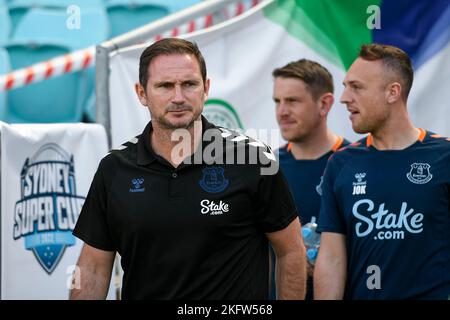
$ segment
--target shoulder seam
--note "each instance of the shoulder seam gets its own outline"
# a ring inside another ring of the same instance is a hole
[[[132,144],[137,144],[137,143],[139,140],[140,135],[134,137],[128,141],[126,142],[125,142],[116,148],[110,149],[111,150],[107,153],[109,154],[113,151],[120,151],[125,149],[129,147],[131,143]]]
[[[276,157],[272,150],[272,148],[263,142],[259,140],[233,130],[227,129],[228,128],[216,127],[222,132],[221,135],[223,139],[238,143],[241,142],[245,142],[245,144],[251,146],[264,148],[269,152],[263,151],[263,153],[269,160],[273,161],[277,161]],[[234,135],[236,135],[235,137],[231,138],[230,137]]]

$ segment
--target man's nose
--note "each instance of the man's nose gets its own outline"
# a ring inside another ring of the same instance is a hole
[[[350,97],[348,91],[347,87],[346,89],[345,87],[341,95],[340,100],[341,103],[344,104],[348,103],[350,101]]]
[[[285,103],[281,102],[280,102],[278,107],[278,111],[279,115],[285,116],[289,114],[290,111],[288,106]]]
[[[174,95],[172,101],[175,104],[182,104],[186,101],[185,100],[183,92],[181,85],[177,84],[174,87]]]

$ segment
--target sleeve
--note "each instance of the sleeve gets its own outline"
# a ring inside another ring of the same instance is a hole
[[[335,190],[335,185],[336,179],[340,171],[337,162],[332,157],[328,162],[324,174],[322,189],[321,203],[317,231],[320,232],[330,232],[346,234],[346,228],[344,220]]]
[[[262,175],[259,182],[257,194],[258,210],[258,224],[263,231],[267,233],[281,230],[288,226],[298,215],[295,204],[286,180],[281,170],[278,170],[276,174],[272,175]]]
[[[83,205],[73,233],[73,235],[84,241],[86,243],[96,248],[107,251],[115,251],[111,236],[109,231],[107,217],[107,184],[104,173],[105,169],[105,161],[102,160],[92,182],[90,189]]]

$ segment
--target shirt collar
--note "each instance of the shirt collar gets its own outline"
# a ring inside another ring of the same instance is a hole
[[[140,136],[138,140],[137,147],[137,164],[140,165],[147,165],[151,163],[156,160],[154,152],[150,142],[150,133],[152,129],[152,123],[150,120],[149,122]]]

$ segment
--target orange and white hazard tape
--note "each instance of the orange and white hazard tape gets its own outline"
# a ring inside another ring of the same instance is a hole
[[[164,38],[171,37],[177,37],[177,36],[193,32],[199,30],[205,29],[213,25],[213,15],[208,15],[191,21],[180,26],[167,31],[154,37],[153,40],[157,41]],[[229,5],[225,8],[225,12],[226,18],[239,16],[246,11],[257,5],[261,0],[252,0],[250,1],[236,2]]]
[[[0,75],[0,91],[6,91],[17,88],[65,74],[82,70],[91,67],[95,62],[95,45],[87,48],[80,50],[39,63],[33,65],[26,68],[20,69],[4,75]],[[156,41],[168,37],[174,37],[200,30],[208,28],[214,24],[212,15],[207,15],[174,28],[154,37],[153,40]],[[252,7],[256,6],[261,0],[253,0],[230,4],[226,9],[226,15],[233,17],[238,16]]]
[[[176,37],[184,34],[191,33],[195,31],[205,29],[213,25],[213,19],[212,15],[206,15],[206,16],[198,18],[187,23],[181,25],[165,32],[157,35],[153,37],[153,41],[157,41],[164,38],[171,37]]]
[[[17,70],[5,75],[0,76],[0,91],[5,91],[20,87],[44,80],[90,67],[94,63],[95,57],[95,46],[93,46],[88,48],[70,53],[70,54],[59,56],[50,60],[35,64],[29,67]]]

